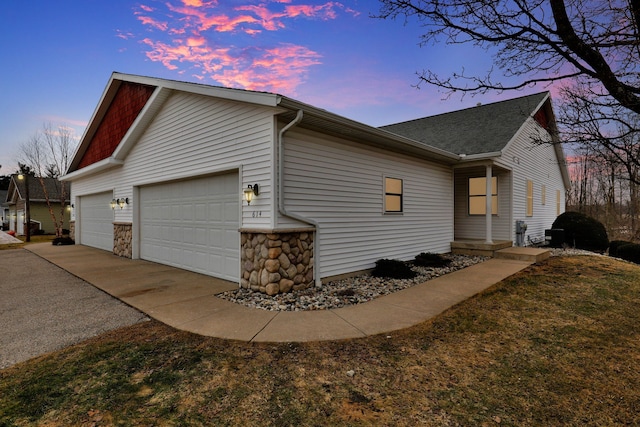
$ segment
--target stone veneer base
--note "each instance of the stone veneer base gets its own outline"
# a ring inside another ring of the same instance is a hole
[[[113,222],[114,232],[114,236],[113,251],[114,255],[131,259],[132,257],[132,223],[119,223]]]
[[[314,229],[310,228],[303,229],[262,231],[258,230],[241,230],[241,287],[270,295],[305,289],[314,284],[314,273],[313,269],[314,257]]]
[[[70,221],[69,224],[69,237],[73,240],[75,241],[75,221]]]

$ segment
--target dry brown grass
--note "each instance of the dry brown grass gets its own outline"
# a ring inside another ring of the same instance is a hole
[[[115,331],[53,354],[42,357],[0,372],[0,425],[105,425],[271,425],[275,426],[296,425],[416,425],[439,426],[468,425],[559,426],[640,425],[640,335],[640,267],[603,257],[554,258],[514,276],[428,322],[390,334],[361,339],[318,343],[255,344],[208,338],[178,331],[154,321]]]

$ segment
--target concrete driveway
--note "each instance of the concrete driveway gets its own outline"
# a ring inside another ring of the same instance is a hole
[[[134,324],[148,319],[144,314],[40,257],[24,249],[0,250],[0,370],[36,356],[60,349],[113,329]]]

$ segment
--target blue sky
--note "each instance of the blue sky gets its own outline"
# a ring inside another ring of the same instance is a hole
[[[477,97],[453,95],[450,99],[433,87],[414,88],[418,81],[416,71],[428,68],[444,73],[462,70],[484,72],[491,67],[491,56],[486,52],[469,46],[453,47],[444,45],[418,46],[420,29],[416,22],[388,21],[371,18],[380,11],[377,0],[316,1],[312,0],[151,0],[135,1],[113,0],[39,0],[27,2],[10,0],[0,6],[0,50],[2,57],[0,87],[0,175],[15,172],[18,147],[48,123],[70,126],[77,138],[81,136],[113,71],[279,93],[367,124],[377,126],[450,111],[542,90],[534,89],[521,93],[489,94]]]

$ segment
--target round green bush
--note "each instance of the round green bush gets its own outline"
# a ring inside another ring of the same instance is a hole
[[[580,249],[604,253],[609,246],[609,242],[606,230],[603,224],[595,219],[578,212],[565,212],[556,218],[551,228],[558,229],[563,229],[565,238],[564,244]]]

